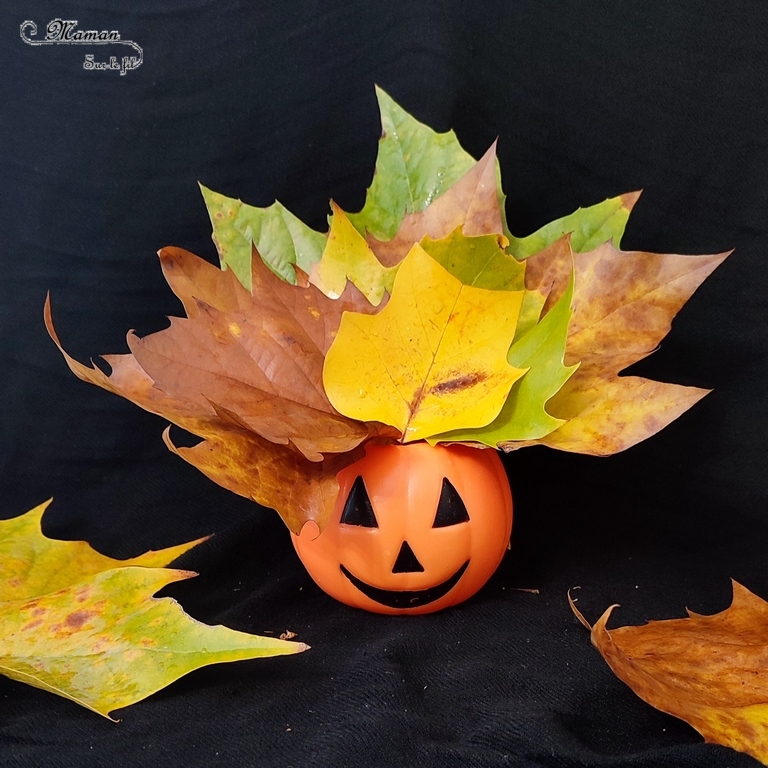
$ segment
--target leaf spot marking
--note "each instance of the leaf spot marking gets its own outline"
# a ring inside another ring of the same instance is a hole
[[[76,630],[80,629],[87,621],[95,615],[95,611],[79,610],[68,615],[64,622],[67,627]]]
[[[488,378],[488,374],[481,371],[477,371],[469,374],[463,374],[440,382],[431,388],[432,393],[439,396],[441,395],[452,394],[472,387],[484,381]]]
[[[22,632],[26,632],[30,631],[43,624],[43,619],[38,618],[30,622],[22,627]]]

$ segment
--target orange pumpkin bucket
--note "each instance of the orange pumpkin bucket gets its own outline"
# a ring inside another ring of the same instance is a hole
[[[298,536],[292,535],[294,546],[313,579],[326,593],[349,605],[384,614],[419,614],[437,611],[463,601],[475,594],[496,570],[506,550],[512,526],[512,500],[506,474],[497,452],[458,445],[434,446],[421,442],[404,445],[367,445],[364,457],[338,473],[340,491],[331,520],[320,535],[314,522],[306,524]]]

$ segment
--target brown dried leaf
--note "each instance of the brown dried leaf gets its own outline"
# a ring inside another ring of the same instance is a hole
[[[496,167],[496,141],[482,158],[460,179],[444,193],[431,202],[424,210],[406,215],[396,235],[390,240],[383,243],[368,233],[367,240],[378,259],[387,267],[392,267],[404,259],[413,244],[419,242],[427,235],[434,240],[441,239],[460,227],[466,236],[497,234],[502,235],[504,231],[497,190]]]
[[[510,450],[538,443],[565,450],[596,455],[608,455],[625,449],[659,431],[705,395],[706,390],[651,381],[637,377],[618,377],[620,371],[652,353],[671,328],[671,321],[700,284],[726,257],[728,253],[697,256],[640,252],[622,252],[608,242],[589,252],[574,254],[575,288],[566,351],[566,365],[581,361],[579,369],[549,402],[547,409],[554,416],[568,422],[540,440],[507,443],[500,447]],[[556,244],[527,260],[526,286],[530,290],[541,292],[552,286],[544,307],[545,313],[566,287],[570,266],[566,250]]]
[[[362,447],[345,454],[330,456],[319,462],[309,461],[288,447],[274,444],[252,433],[242,432],[223,432],[209,434],[205,440],[190,448],[176,447],[170,439],[170,427],[163,432],[163,438],[168,448],[216,483],[230,491],[277,510],[292,533],[299,534],[306,521],[314,521],[322,531],[330,517],[339,491],[336,473],[362,456]]]
[[[170,328],[142,339],[130,334],[127,340],[136,361],[153,380],[156,387],[175,399],[194,402],[216,414],[218,407],[236,415],[238,424],[275,443],[293,445],[312,461],[321,461],[323,452],[343,452],[352,449],[369,435],[369,429],[360,422],[338,415],[331,406],[322,388],[323,355],[292,316],[273,317],[265,314],[259,303],[246,313],[222,313],[206,304],[198,303],[198,315],[192,319],[172,319]]]
[[[727,746],[751,755],[768,766],[768,603],[733,581],[733,602],[727,610],[711,616],[703,616],[689,612],[689,618],[650,622],[646,625],[608,630],[607,623],[615,606],[610,606],[591,629],[569,597],[573,612],[591,632],[591,640],[615,674],[641,698],[659,710],[684,720],[702,734],[707,742]]]
[[[394,429],[342,417],[330,406],[321,384],[324,355],[335,336],[343,311],[370,312],[375,310],[351,284],[337,301],[329,299],[301,278],[299,287],[282,282],[257,258],[253,259],[253,283],[257,298],[252,298],[227,271],[223,272],[182,249],[165,249],[160,253],[165,275],[191,316],[187,319],[173,318],[170,328],[142,339],[128,335],[133,354],[104,356],[112,368],[111,376],[75,361],[63,350],[51,322],[50,303],[46,302],[46,327],[73,372],[81,379],[105,388],[205,439],[198,447],[176,451],[222,486],[275,508],[296,533],[307,519],[316,520],[321,528],[330,512],[329,501],[336,489],[335,472],[354,458],[354,448],[375,435],[400,436]],[[339,460],[324,459],[323,453],[350,453]]]
[[[232,270],[222,270],[186,250],[169,245],[158,252],[164,276],[175,295],[181,300],[188,317],[193,318],[197,314],[199,300],[223,312],[249,309],[253,303],[253,296],[239,281]]]

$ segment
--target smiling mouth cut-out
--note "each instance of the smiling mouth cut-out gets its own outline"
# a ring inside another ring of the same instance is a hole
[[[340,565],[341,572],[355,587],[367,597],[384,606],[398,609],[417,608],[436,601],[444,596],[457,584],[469,565],[468,560],[447,580],[435,586],[422,590],[386,590],[369,585],[353,575],[344,565]]]

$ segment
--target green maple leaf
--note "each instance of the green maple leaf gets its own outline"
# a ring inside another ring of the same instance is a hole
[[[525,264],[508,255],[503,249],[504,238],[497,235],[486,235],[474,237],[465,237],[458,228],[447,237],[437,240],[427,237],[422,240],[421,246],[450,273],[466,285],[493,290],[524,290]]]
[[[456,182],[475,164],[475,160],[460,145],[453,131],[438,133],[415,119],[394,101],[386,92],[377,87],[376,92],[381,114],[382,130],[373,182],[367,192],[365,204],[361,212],[348,216],[361,235],[368,231],[379,240],[389,240],[396,234],[405,214],[421,211]]]
[[[622,195],[585,208],[579,208],[573,213],[549,223],[530,235],[520,238],[508,234],[509,244],[507,251],[517,258],[522,260],[542,251],[566,234],[570,234],[571,247],[575,253],[586,252],[611,240],[617,248],[624,233],[629,215],[640,193],[635,192]]]
[[[285,281],[296,284],[295,265],[305,272],[309,272],[312,265],[320,259],[326,242],[326,237],[310,228],[277,201],[265,209],[251,206],[213,191],[201,185],[200,186],[213,228],[213,239],[217,248],[222,266],[230,268],[245,287],[251,291],[251,268],[252,250],[254,246],[271,270]]]

